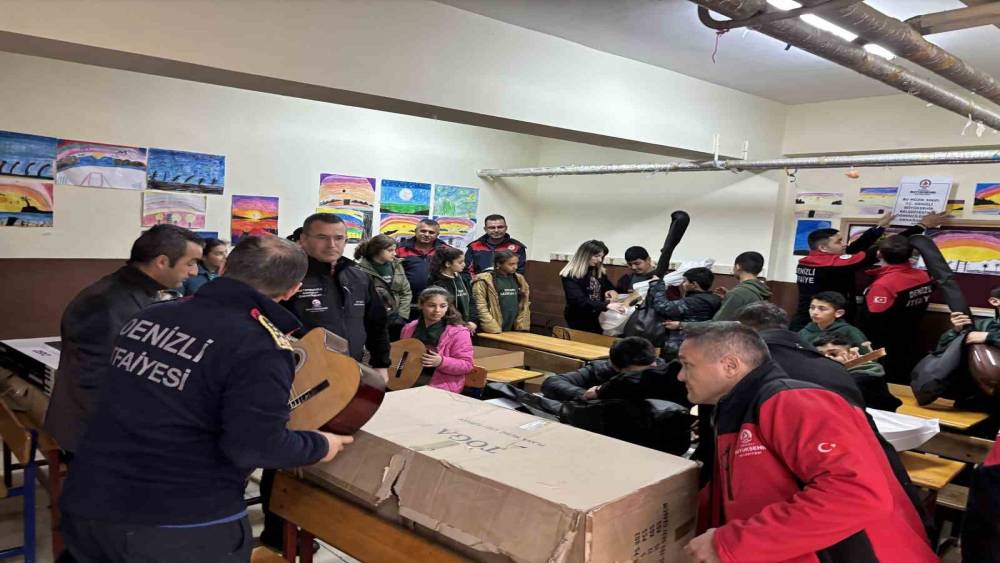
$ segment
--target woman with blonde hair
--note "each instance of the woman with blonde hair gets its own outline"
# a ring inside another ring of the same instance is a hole
[[[609,302],[618,296],[606,274],[603,261],[608,253],[608,247],[600,240],[590,240],[582,243],[569,262],[560,272],[566,300],[564,315],[569,328],[598,334],[602,333],[598,318],[601,312],[611,309],[624,314],[624,308],[621,304]]]

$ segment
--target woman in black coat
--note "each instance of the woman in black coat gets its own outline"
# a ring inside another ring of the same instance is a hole
[[[618,296],[606,274],[603,261],[608,253],[608,248],[601,240],[590,240],[580,246],[568,264],[561,270],[560,275],[566,299],[564,315],[569,328],[598,334],[602,333],[598,318],[601,312],[611,309],[623,313],[625,308],[619,303],[609,303]]]

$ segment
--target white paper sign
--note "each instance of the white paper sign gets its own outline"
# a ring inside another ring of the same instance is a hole
[[[917,224],[928,213],[944,212],[952,185],[952,177],[902,177],[892,213],[896,216],[893,225],[909,226]]]

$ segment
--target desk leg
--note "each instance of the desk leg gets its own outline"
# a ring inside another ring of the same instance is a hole
[[[313,559],[313,548],[314,536],[305,530],[300,530],[299,539],[300,563],[312,563]]]
[[[283,543],[284,547],[285,560],[289,563],[295,563],[298,553],[298,528],[290,522],[286,521],[284,525],[284,539]]]
[[[50,496],[52,547],[53,557],[58,559],[64,548],[60,530],[61,514],[59,506],[63,476],[62,469],[62,459],[60,449],[43,451],[43,455],[47,460],[49,470],[47,488]]]

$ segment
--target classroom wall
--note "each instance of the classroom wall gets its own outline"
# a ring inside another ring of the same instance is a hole
[[[744,140],[750,139],[752,155],[763,156],[770,136],[779,140],[785,109],[782,104],[727,88],[427,0],[253,0],[231,1],[177,0],[0,0],[0,32],[6,32],[276,78],[337,90],[330,94],[349,97],[349,93],[428,104],[427,116],[438,107],[661,146],[712,153],[714,133],[721,134],[721,153],[739,156]],[[40,41],[1,37],[5,49],[26,52],[51,48]],[[91,55],[96,64],[111,64],[113,52]],[[63,45],[49,51],[67,57],[72,50]],[[164,72],[167,65],[150,63],[147,72]],[[382,104],[385,100],[359,99],[359,103]],[[141,65],[134,56],[128,63]]]
[[[789,106],[784,138],[783,153],[797,155],[875,152],[904,152],[958,149],[1000,148],[1000,134],[988,129],[980,136],[976,135],[975,126],[970,127],[962,134],[966,119],[905,95],[900,95]],[[955,178],[951,199],[966,199],[964,218],[984,219],[990,216],[972,215],[972,201],[976,182],[1000,182],[1000,163],[989,164],[883,167],[858,169],[860,179],[847,178],[844,169],[799,170],[793,183],[787,176],[782,179],[776,213],[772,279],[795,281],[795,265],[799,258],[793,255],[795,221],[793,206],[795,193],[802,191],[843,192],[845,197],[844,216],[856,216],[856,201],[861,187],[896,186],[903,176],[949,176]],[[839,218],[833,224],[839,228]]]
[[[224,196],[208,196],[208,229],[228,234],[231,194],[277,195],[280,199],[279,233],[290,233],[317,206],[319,173],[328,172],[481,187],[480,217],[495,211],[507,215],[513,231],[530,232],[536,185],[535,178],[520,179],[491,186],[475,176],[475,170],[487,163],[499,166],[533,165],[538,156],[539,138],[477,127],[259,93],[0,52],[0,89],[5,110],[1,129],[74,139],[222,154],[227,156],[226,190]],[[0,258],[126,258],[132,242],[140,232],[141,192],[56,185],[54,229],[4,228]]]

